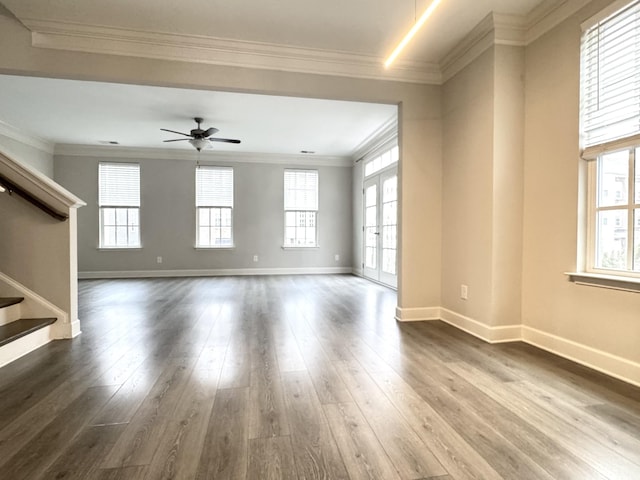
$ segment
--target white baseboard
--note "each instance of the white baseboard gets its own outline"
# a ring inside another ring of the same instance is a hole
[[[490,326],[478,321],[452,311],[445,308],[441,308],[440,319],[445,322],[460,329],[489,343],[500,343],[518,341],[522,339],[522,325],[494,326]]]
[[[395,317],[397,321],[404,322],[425,321],[440,320],[440,307],[434,307],[406,308],[396,307],[396,313]]]
[[[593,369],[600,372],[634,385],[640,387],[640,364],[606,352],[530,327],[522,326],[522,340],[527,343]]]
[[[68,323],[57,322],[52,325],[55,339],[68,339],[77,337],[81,332],[81,327],[79,319],[76,319],[75,321]]]
[[[439,319],[455,327],[489,343],[499,343],[521,341],[557,355],[636,386],[640,386],[640,364],[606,352],[524,325],[490,326],[471,318],[442,307],[411,308],[405,309],[396,307],[396,319],[400,321],[414,321],[435,320]]]
[[[302,275],[325,274],[352,274],[352,267],[312,267],[310,268],[253,268],[231,269],[201,269],[179,270],[151,270],[129,271],[108,271],[78,272],[78,279],[104,279],[127,278],[152,278],[175,277],[243,276],[256,275]]]
[[[0,368],[46,344],[54,340],[53,325],[49,325],[25,336],[17,339],[1,347],[0,348]]]

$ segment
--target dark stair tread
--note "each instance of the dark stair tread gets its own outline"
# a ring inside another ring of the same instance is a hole
[[[56,321],[56,318],[37,318],[33,319],[21,319],[2,326],[0,326],[0,346],[4,345],[35,331],[52,324]]]
[[[22,297],[0,297],[0,308],[8,307],[19,303],[23,301],[25,299]]]

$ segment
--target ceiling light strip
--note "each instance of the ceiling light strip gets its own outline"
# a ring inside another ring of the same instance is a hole
[[[409,31],[384,63],[385,68],[389,68],[396,58],[411,40],[441,2],[441,0],[433,0],[422,15]]]

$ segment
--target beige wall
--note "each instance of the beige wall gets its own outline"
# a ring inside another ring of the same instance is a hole
[[[440,302],[440,235],[434,234],[441,230],[441,148],[440,87],[433,86],[326,76],[165,61],[32,48],[30,44],[30,32],[10,19],[0,16],[0,44],[12,47],[0,50],[0,72],[9,73],[142,84],[264,93],[322,98],[391,103],[400,105],[399,131],[402,160],[400,175],[401,246],[399,290],[399,304],[403,307],[437,306]]]
[[[0,198],[0,228],[3,233],[0,237],[0,271],[43,297],[64,311],[70,312],[71,306],[69,291],[70,253],[69,234],[70,222],[56,220],[19,197],[2,194]]]
[[[521,324],[521,290],[523,153],[524,117],[524,48],[497,45],[489,49],[445,84],[443,91],[444,112],[443,189],[443,267],[442,272],[443,308],[491,327]],[[468,300],[461,299],[461,285],[468,286]]]
[[[523,48],[498,45],[494,49],[494,99],[493,164],[492,273],[492,326],[512,325],[521,323],[521,296],[523,185],[524,123],[524,99],[525,95],[524,82],[525,53]]]
[[[586,218],[586,165],[579,157],[579,82],[581,23],[612,2],[595,1],[526,47],[493,46],[443,85],[443,151],[442,306],[455,314],[450,321],[487,338],[499,332],[495,327],[514,325],[505,338],[521,335],[527,340],[636,382],[639,369],[628,362],[640,362],[640,321],[640,294],[582,286],[570,282],[564,272],[575,271],[583,262],[584,227]],[[465,301],[460,298],[460,284],[469,285],[469,299]]]
[[[443,187],[442,214],[444,219],[442,233],[442,306],[446,308],[484,323],[491,324],[492,274],[493,140],[494,90],[494,48],[487,51],[443,86]],[[468,300],[461,300],[460,295],[461,283],[468,286]]]
[[[522,312],[524,325],[636,362],[640,362],[640,294],[571,284],[563,272],[574,271],[578,260],[578,231],[583,219],[577,215],[585,209],[579,202],[585,186],[580,171],[585,166],[579,158],[578,137],[579,100],[580,24],[611,2],[595,1],[526,48],[526,126],[524,171],[523,264]]]

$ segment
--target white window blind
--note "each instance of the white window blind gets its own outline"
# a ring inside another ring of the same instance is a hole
[[[196,207],[233,207],[233,168],[207,167],[201,166],[196,171]]]
[[[140,168],[139,164],[118,163],[99,163],[99,207],[140,207]]]
[[[581,117],[583,141],[583,147],[594,146],[628,137],[640,133],[640,1],[633,1],[625,7],[599,21],[585,31],[582,44],[581,101]]]
[[[285,170],[284,177],[284,210],[313,211],[318,211],[318,171],[314,170]]]

